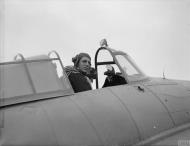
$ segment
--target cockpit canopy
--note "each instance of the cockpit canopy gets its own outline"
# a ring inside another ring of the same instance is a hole
[[[57,96],[61,96],[73,94],[73,91],[71,86],[63,69],[63,65],[62,64],[60,59],[57,53],[53,52],[48,55],[43,55],[27,58],[26,59],[20,54],[15,57],[15,61],[13,62],[5,62],[0,64],[1,89],[0,92],[0,102],[1,102],[0,106],[4,106],[12,104],[37,100],[55,97]],[[56,58],[50,58],[50,55],[54,55],[52,54],[56,55]],[[62,69],[59,73],[61,72],[62,74],[63,75],[58,74],[58,73],[58,69]],[[21,57],[18,59],[16,58]]]

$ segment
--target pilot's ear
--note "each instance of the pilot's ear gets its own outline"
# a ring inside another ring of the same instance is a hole
[[[76,56],[72,58],[72,62],[74,63],[74,66],[77,66],[79,59],[79,55],[76,55]]]

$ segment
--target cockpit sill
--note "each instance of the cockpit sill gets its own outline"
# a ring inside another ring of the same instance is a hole
[[[4,108],[12,106],[16,106],[22,104],[30,103],[33,102],[37,102],[39,101],[52,99],[57,98],[65,97],[69,96],[74,95],[74,94],[73,90],[69,90],[65,91],[60,90],[58,91],[53,91],[44,93],[32,94],[19,96],[9,97],[11,98],[6,98],[6,99],[1,97],[0,100],[0,108]]]

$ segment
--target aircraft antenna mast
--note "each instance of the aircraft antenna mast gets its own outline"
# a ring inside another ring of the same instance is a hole
[[[165,67],[163,70],[163,79],[167,79],[165,77]]]
[[[106,39],[102,39],[100,42],[100,46],[103,47],[108,47],[108,44]]]

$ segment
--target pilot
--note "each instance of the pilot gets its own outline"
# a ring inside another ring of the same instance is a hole
[[[105,74],[103,75],[107,75],[106,79],[105,80],[104,84],[102,88],[110,86],[114,86],[119,85],[127,84],[127,83],[124,77],[120,76],[120,75],[115,73],[115,70],[112,66],[108,65],[107,67],[107,71],[103,73]]]
[[[67,66],[65,69],[67,75],[73,88],[74,92],[80,92],[90,90],[92,90],[92,86],[91,85],[94,78],[95,80],[96,74],[95,69],[91,67],[91,57],[86,53],[81,53],[72,58],[72,62],[74,63],[74,66]]]

